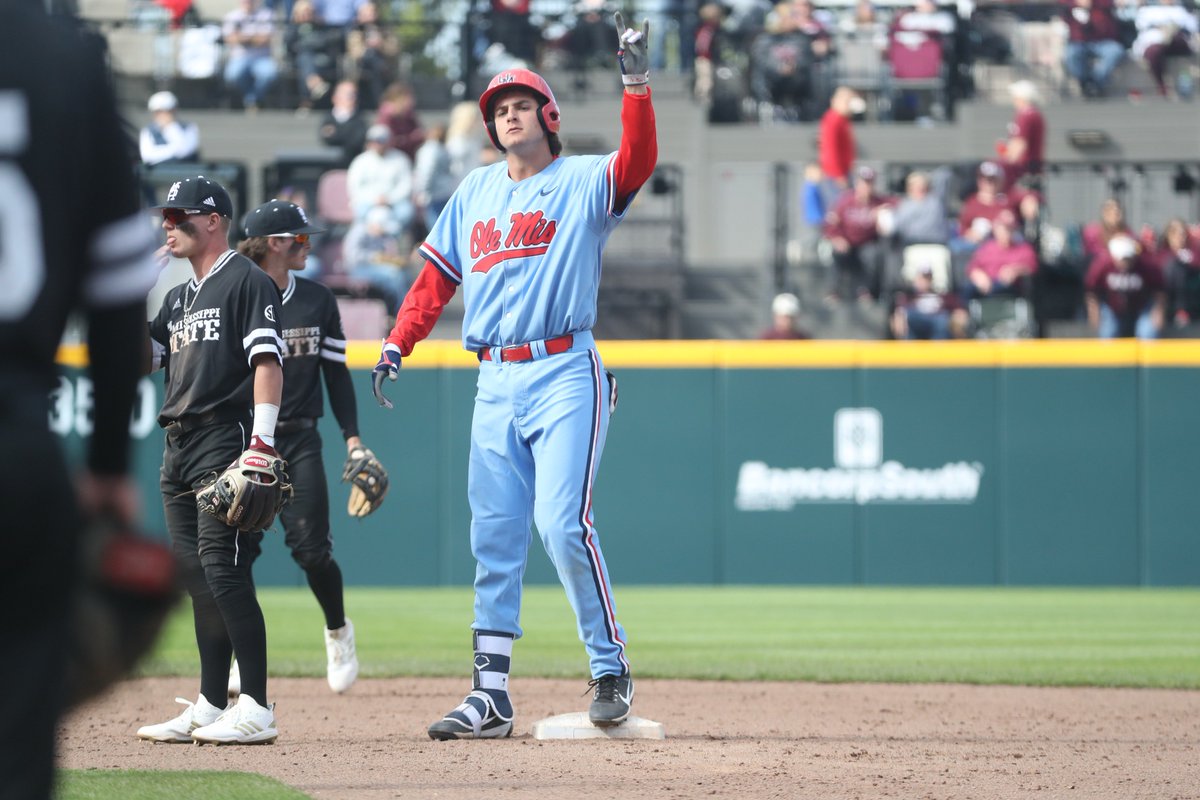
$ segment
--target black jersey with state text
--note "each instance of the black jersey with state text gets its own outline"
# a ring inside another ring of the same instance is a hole
[[[56,380],[55,356],[71,308],[112,308],[142,301],[158,275],[152,257],[155,236],[151,222],[138,212],[138,198],[127,138],[123,135],[99,42],[74,21],[46,16],[41,2],[4,3],[4,21],[0,28],[0,369],[7,375],[47,388]]]
[[[253,406],[253,357],[266,352],[281,360],[283,346],[278,318],[282,298],[274,282],[251,261],[233,251],[224,252],[199,284],[193,279],[168,291],[158,315],[149,323],[155,364],[166,368],[165,398],[158,420],[164,427],[175,419],[209,412],[250,414]]]
[[[323,368],[346,368],[346,342],[336,299],[330,290],[323,285],[288,273],[288,284],[283,291],[283,302],[280,320],[285,349],[283,394],[280,415],[281,420],[303,417],[320,417],[323,412],[321,377]]]

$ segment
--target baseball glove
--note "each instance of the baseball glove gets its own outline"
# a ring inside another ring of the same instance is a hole
[[[285,503],[291,498],[292,490],[286,470],[286,463],[273,449],[254,438],[249,448],[222,473],[209,476],[196,494],[198,508],[231,526],[243,531],[255,532],[264,530],[270,526]]]
[[[117,681],[127,676],[142,656],[152,649],[170,612],[182,595],[173,554],[167,545],[106,516],[93,519],[84,530],[80,541],[81,583],[75,597],[71,631],[71,644],[66,663],[66,689],[68,706],[73,707],[96,696]]]
[[[353,517],[365,517],[379,507],[385,497],[389,484],[388,474],[371,450],[364,447],[355,447],[349,453],[344,466],[342,477],[342,482],[352,482],[347,511]]]

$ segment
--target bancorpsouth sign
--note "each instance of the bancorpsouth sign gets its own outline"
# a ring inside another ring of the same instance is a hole
[[[834,467],[774,467],[760,461],[748,461],[741,464],[738,475],[735,505],[741,511],[789,510],[798,504],[824,503],[881,504],[970,504],[977,498],[984,470],[978,462],[961,461],[930,468],[906,466],[897,461],[884,461],[882,414],[875,408],[843,408],[834,414]]]

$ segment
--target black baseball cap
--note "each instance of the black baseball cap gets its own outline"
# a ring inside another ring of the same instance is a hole
[[[247,213],[244,228],[247,237],[256,237],[285,234],[309,234],[325,232],[323,228],[316,227],[311,224],[304,209],[293,203],[280,200],[272,200]]]
[[[172,208],[217,213],[224,217],[232,219],[233,215],[232,202],[226,190],[218,183],[200,175],[174,182],[169,188],[164,203],[150,207],[154,209],[165,209]]]

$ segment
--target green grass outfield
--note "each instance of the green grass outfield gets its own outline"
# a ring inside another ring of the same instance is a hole
[[[1200,688],[1200,590],[1121,588],[1076,589],[1038,588],[616,587],[618,614],[628,633],[630,661],[639,677],[844,682],[928,682]],[[466,588],[349,588],[345,604],[358,632],[358,649],[364,677],[469,676],[472,593]],[[586,661],[563,590],[555,585],[527,588],[521,618],[526,633],[514,652],[514,676],[585,677]],[[262,588],[259,593],[267,621],[271,675],[324,676],[323,621],[308,588]],[[190,675],[199,672],[190,612],[185,602],[141,672],[150,675]]]

